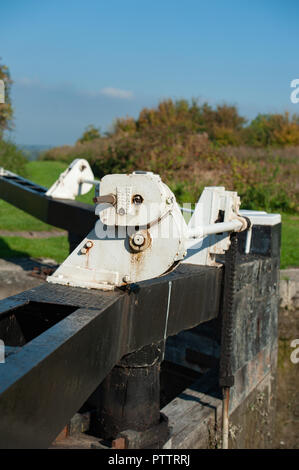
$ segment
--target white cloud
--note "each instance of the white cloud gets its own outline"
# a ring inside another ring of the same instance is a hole
[[[133,92],[128,90],[124,90],[116,88],[110,87],[105,87],[98,91],[83,89],[78,89],[71,83],[45,83],[40,81],[39,79],[27,77],[22,77],[15,79],[15,83],[23,87],[29,88],[29,87],[52,91],[50,90],[72,90],[77,94],[89,97],[94,98],[101,96],[107,96],[107,97],[125,100],[129,100],[133,98]]]
[[[104,95],[115,98],[126,99],[130,99],[133,97],[133,93],[132,92],[127,90],[123,90],[111,87],[108,87],[101,89],[100,92],[103,96]]]

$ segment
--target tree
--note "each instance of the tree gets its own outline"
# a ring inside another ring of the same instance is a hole
[[[8,67],[0,63],[0,80],[4,80],[5,90],[5,103],[0,105],[0,139],[2,139],[4,131],[12,128],[12,121],[13,111],[10,98],[10,90],[12,82],[9,71]]]
[[[250,145],[263,147],[270,146],[278,146],[299,145],[299,116],[295,114],[291,116],[287,111],[283,114],[260,114],[254,119],[250,123],[246,130],[247,142]]]
[[[88,125],[80,139],[78,139],[77,143],[83,143],[97,139],[101,138],[100,129],[98,128],[96,128],[92,125]]]

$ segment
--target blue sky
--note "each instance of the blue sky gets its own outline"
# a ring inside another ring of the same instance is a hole
[[[237,105],[243,115],[251,119],[259,112],[281,112],[285,110],[299,113],[299,106],[290,102],[290,81],[299,77],[299,2],[295,0],[241,0],[237,1],[227,0],[201,1],[197,0],[83,0],[11,0],[1,3],[0,32],[0,57],[9,68],[14,81],[12,96],[15,113],[15,130],[9,136],[20,144],[43,144],[58,145],[74,143],[89,123],[106,130],[116,117],[130,115],[137,116],[143,106],[154,106],[163,98],[198,98],[213,104],[226,102]]]

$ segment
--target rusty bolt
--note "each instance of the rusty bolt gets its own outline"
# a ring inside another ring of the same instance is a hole
[[[93,242],[91,241],[87,241],[85,245],[87,248],[91,248],[93,246]]]
[[[110,194],[99,196],[93,198],[93,202],[98,203],[96,204],[102,203],[106,203],[110,204],[115,205],[116,201],[116,197],[114,194],[110,193]]]
[[[82,248],[81,249],[81,254],[86,254],[87,253],[87,249],[84,247]]]
[[[129,238],[129,245],[133,252],[137,253],[141,252],[145,250],[150,246],[151,242],[151,237],[148,231],[146,230],[142,230],[137,232],[130,237]]]
[[[138,234],[138,233],[134,235],[133,240],[134,244],[138,246],[140,246],[144,244],[145,240],[144,236],[142,234]]]

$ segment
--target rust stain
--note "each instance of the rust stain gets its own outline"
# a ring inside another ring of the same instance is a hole
[[[141,251],[136,253],[131,253],[130,258],[131,268],[130,266],[130,271],[129,276],[130,274],[131,279],[139,278],[145,262],[145,258],[149,255],[149,250],[152,248],[149,246],[145,251]]]
[[[112,441],[112,448],[115,449],[126,449],[126,443],[125,438],[121,437]]]
[[[139,264],[143,261],[144,255],[146,253],[142,252],[137,252],[139,253],[132,253],[131,256],[131,263],[134,264]]]
[[[89,268],[89,255],[90,249],[88,249],[88,250],[85,256],[86,256],[86,268]]]
[[[85,266],[87,269],[91,269],[89,267],[89,257],[90,251],[93,247],[94,245],[92,241],[88,239],[84,246],[85,252],[83,254],[81,251],[82,256],[85,256],[86,258]]]
[[[56,438],[55,437],[54,443],[63,441],[63,440],[67,438],[68,434],[68,426],[65,426],[61,432],[60,432]]]
[[[130,268],[128,274],[130,278],[129,284],[133,280],[140,277],[140,274],[144,266],[145,260],[150,256],[150,252],[152,247],[152,239],[150,233],[146,230],[138,231],[143,234],[145,238],[145,242],[142,246],[138,247],[139,246],[133,247],[133,245],[129,240],[130,256]],[[122,284],[126,285],[127,283]]]
[[[130,271],[132,271],[132,275],[134,272],[134,277],[136,276],[137,278],[142,268],[143,262],[143,261],[145,257],[145,252],[140,252],[136,253],[132,253],[130,257],[131,267]]]

